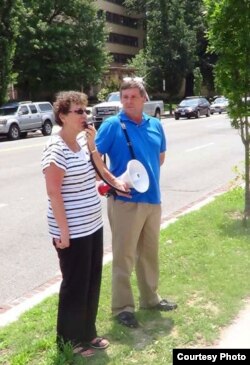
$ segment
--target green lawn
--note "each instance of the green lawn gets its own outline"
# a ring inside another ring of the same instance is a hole
[[[250,229],[242,226],[243,194],[242,189],[236,189],[217,198],[213,202],[199,210],[182,217],[161,232],[160,251],[160,294],[177,302],[179,307],[175,312],[165,313],[138,310],[136,314],[141,325],[140,329],[129,329],[121,326],[114,322],[110,315],[111,265],[105,265],[104,270],[98,318],[98,333],[108,338],[111,344],[107,351],[98,351],[94,357],[87,359],[72,356],[71,349],[66,349],[63,355],[57,355],[55,343],[55,325],[57,302],[57,295],[51,297],[20,317],[18,321],[0,330],[0,364],[11,365],[52,365],[85,364],[102,365],[109,364],[116,365],[153,364],[168,365],[172,364],[172,349],[180,347],[204,347],[212,344],[219,335],[221,327],[228,325],[244,304],[244,299],[250,295],[250,267],[249,263],[250,253],[250,242],[249,237]],[[138,296],[134,277],[133,276],[135,296]]]

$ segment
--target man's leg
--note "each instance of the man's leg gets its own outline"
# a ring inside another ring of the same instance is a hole
[[[138,213],[138,204],[134,203],[129,203],[109,198],[108,201],[108,212],[112,234],[112,248],[113,252],[112,273],[112,314],[115,316],[122,312],[134,312],[135,305],[130,280],[135,263],[137,242],[138,242],[140,232],[143,226],[144,217],[141,217]]]
[[[158,255],[159,239],[161,216],[161,205],[145,204],[141,205],[141,209],[147,212],[147,217],[144,226],[140,235],[139,242],[137,248],[137,252],[136,271],[139,289],[140,291],[140,306],[146,308],[154,306],[161,301],[161,297],[157,293],[159,277],[159,264]]]
[[[171,301],[161,298],[157,292],[159,277],[159,261],[158,257],[159,237],[160,229],[161,209],[161,205],[150,205],[148,204],[142,207],[148,214],[147,218],[139,239],[137,260],[136,265],[136,270],[140,295],[140,308],[148,308],[163,311],[170,311],[177,308],[177,304]]]

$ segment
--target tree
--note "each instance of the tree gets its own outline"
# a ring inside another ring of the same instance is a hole
[[[194,76],[194,94],[200,96],[201,94],[202,83],[203,81],[202,75],[200,69],[201,68],[196,67],[193,72]]]
[[[21,26],[19,35],[17,39],[17,44],[14,68],[18,75],[18,86],[25,91],[25,97],[36,99],[44,89],[50,96],[56,91],[64,89],[66,90],[73,89],[88,91],[91,85],[98,83],[107,66],[109,58],[105,48],[106,36],[104,19],[98,13],[98,9],[94,6],[95,0],[74,0],[70,1],[66,0],[23,0],[23,4],[22,13],[20,17]]]
[[[157,2],[153,0],[140,1],[140,5],[132,0],[128,0],[124,3],[131,8],[145,12],[146,21],[147,37],[145,52],[145,56],[147,72],[146,81],[149,88],[153,91],[166,91],[170,100],[178,94],[184,78],[188,72],[192,71],[195,59],[195,47],[196,43],[195,32],[185,23],[185,0],[160,0]]]
[[[0,8],[0,32],[1,36],[0,39],[0,105],[6,100],[7,96],[7,92],[8,86],[11,81],[12,60],[13,60],[15,45],[15,35],[17,28],[17,23],[14,14],[16,0],[2,0]]]
[[[245,150],[245,198],[244,221],[250,218],[250,180],[249,171],[250,165],[249,156],[250,150],[249,109],[247,96],[250,94],[250,4],[249,0],[205,0],[207,10],[208,36],[211,50],[217,54],[218,60],[215,69],[215,81],[217,86],[229,99],[229,114],[232,126],[239,129],[241,137]]]
[[[141,77],[144,78],[147,74],[148,70],[147,65],[146,55],[144,49],[141,49],[132,59],[128,61],[128,66],[133,68],[137,71],[135,71],[135,76]]]
[[[184,1],[174,0],[171,1],[161,0],[158,2],[152,1],[148,2],[149,13],[147,22],[148,30],[147,55],[152,72],[149,75],[148,82],[154,89],[162,90],[163,80],[165,80],[166,90],[170,99],[176,96],[187,73],[193,68],[195,57],[195,46],[196,44],[195,33],[186,25],[184,16],[185,12]]]

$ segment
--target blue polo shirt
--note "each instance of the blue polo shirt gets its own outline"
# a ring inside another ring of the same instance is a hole
[[[122,110],[120,113],[105,120],[101,125],[97,133],[96,140],[96,144],[98,151],[102,154],[107,154],[110,161],[109,169],[117,177],[126,171],[128,161],[132,159],[131,153],[127,144],[126,138],[121,126],[121,121],[126,124],[126,128],[136,159],[142,163],[146,169],[149,177],[149,189],[144,193],[138,193],[135,189],[131,189],[132,199],[124,197],[117,196],[117,199],[124,201],[141,203],[160,204],[161,200],[159,183],[160,177],[160,153],[166,152],[166,140],[162,125],[159,119],[149,116],[143,113],[142,122],[138,124],[129,119]]]

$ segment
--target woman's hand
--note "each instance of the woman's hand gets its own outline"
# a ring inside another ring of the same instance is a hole
[[[58,249],[64,249],[69,247],[70,245],[69,236],[66,232],[65,234],[61,233],[61,237],[59,238],[55,238],[54,240],[55,244]]]
[[[94,126],[90,124],[88,124],[87,128],[85,130],[86,136],[88,147],[90,152],[96,149],[95,142],[96,130]]]
[[[130,192],[130,190],[128,184],[117,178],[116,178],[112,181],[112,185],[116,188],[120,190],[124,191],[124,193],[121,192],[116,190],[117,195],[121,196],[125,196],[125,197],[129,198],[133,197],[129,194]]]

